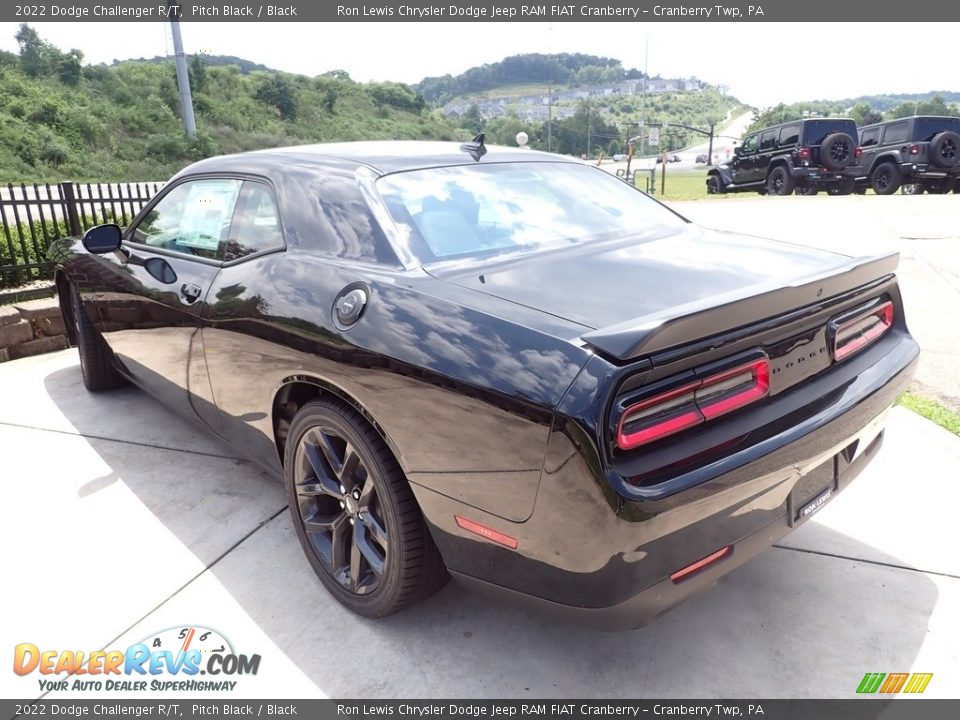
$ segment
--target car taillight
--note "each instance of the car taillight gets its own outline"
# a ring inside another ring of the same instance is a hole
[[[912,144],[909,149],[909,154],[914,155],[918,155],[920,152],[920,146],[917,144]]]
[[[863,150],[861,146],[857,146],[854,152],[855,157],[856,159],[860,159],[861,158],[863,154]]]
[[[832,353],[835,361],[841,361],[862,350],[882,336],[892,327],[894,319],[894,310],[892,302],[887,301],[873,308],[848,319],[844,318],[834,324],[831,329],[832,339]]]
[[[764,357],[714,374],[631,405],[625,409],[617,426],[616,443],[620,449],[629,450],[669,436],[739,409],[766,396],[770,385],[770,368],[768,359]]]
[[[799,150],[799,158],[802,160],[809,160],[811,157],[811,151],[810,147],[806,146],[802,146]]]

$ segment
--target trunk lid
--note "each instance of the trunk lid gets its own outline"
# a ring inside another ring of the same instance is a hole
[[[858,258],[758,238],[706,230],[690,224],[675,232],[641,240],[587,244],[518,258],[459,267],[455,265],[435,265],[428,270],[439,279],[568,320],[590,328],[581,338],[604,354],[624,360],[756,322],[854,288],[895,271],[898,255]]]

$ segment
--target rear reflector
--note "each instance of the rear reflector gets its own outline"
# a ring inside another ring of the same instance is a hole
[[[626,408],[618,424],[616,441],[619,448],[629,450],[674,434],[741,408],[766,396],[770,385],[770,370],[768,358],[763,357],[639,402]]]
[[[733,546],[727,546],[691,564],[676,572],[671,574],[671,580],[675,583],[679,583],[687,579],[717,562],[727,557],[733,553]]]
[[[841,361],[862,350],[875,341],[889,330],[893,323],[894,313],[892,302],[887,301],[868,311],[849,319],[844,320],[833,328],[833,354],[835,361]]]
[[[515,550],[518,546],[518,541],[514,538],[499,532],[474,521],[459,516],[455,516],[455,520],[458,526],[463,529],[481,536],[492,541]]]

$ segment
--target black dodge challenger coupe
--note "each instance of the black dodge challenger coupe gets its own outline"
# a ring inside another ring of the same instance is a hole
[[[475,589],[610,628],[638,626],[703,589],[804,522],[858,474],[880,447],[887,410],[912,376],[919,350],[906,327],[893,255],[855,258],[765,240],[704,230],[604,171],[558,155],[486,146],[480,136],[472,143],[366,142],[275,149],[203,160],[177,174],[125,230],[105,224],[54,246],[57,287],[87,388],[96,392],[130,380],[283,479],[301,545],[323,585],[345,606],[367,617],[388,615],[435,591],[450,575]]]

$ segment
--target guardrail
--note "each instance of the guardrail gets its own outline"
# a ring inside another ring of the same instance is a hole
[[[56,184],[44,183],[10,183],[0,187],[0,219],[2,226],[0,237],[0,291],[16,288],[52,278],[52,264],[46,254],[51,242],[62,237],[81,234],[90,227],[107,222],[116,222],[122,226],[128,224],[164,184],[159,182],[141,182],[91,183],[61,182]]]

